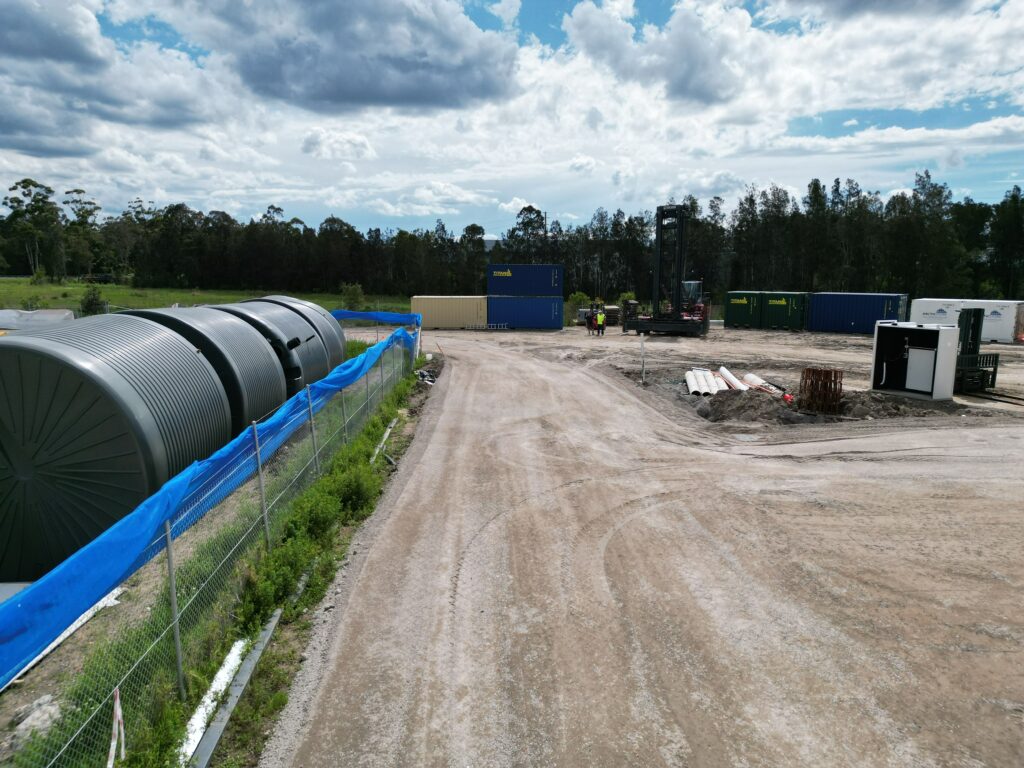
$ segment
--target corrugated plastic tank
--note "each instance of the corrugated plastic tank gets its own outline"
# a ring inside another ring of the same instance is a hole
[[[258,330],[243,320],[231,314],[204,307],[190,308],[152,309],[134,310],[122,313],[151,320],[181,335],[202,352],[220,378],[228,398],[232,416],[232,434],[237,435],[253,421],[261,419],[285,401],[287,392],[284,374],[276,354]]]
[[[0,340],[0,581],[29,581],[39,577],[132,510],[170,478],[197,459],[209,455],[230,439],[231,412],[224,389],[213,367],[195,347],[179,335],[147,319],[122,315],[106,315],[82,319],[49,329],[13,333]]]
[[[235,315],[250,324],[266,338],[277,355],[286,380],[288,398],[300,391],[306,386],[323,378],[329,371],[328,355],[325,346],[312,326],[297,313],[283,306],[269,302],[255,300],[234,304],[216,305],[211,308]]]
[[[260,300],[277,304],[284,306],[300,315],[311,324],[323,343],[328,353],[329,365],[331,371],[345,361],[345,342],[342,327],[325,309],[314,303],[291,297],[279,295],[265,296]]]

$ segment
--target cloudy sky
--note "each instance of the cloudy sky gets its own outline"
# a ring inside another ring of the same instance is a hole
[[[456,230],[473,221],[499,234],[527,201],[566,223],[588,219],[598,205],[634,212],[685,194],[734,198],[748,184],[780,183],[801,195],[809,178],[850,177],[883,194],[912,185],[914,172],[928,167],[958,195],[994,202],[1024,174],[1024,0],[679,0],[15,0],[0,0],[0,183],[31,176],[58,189],[83,186],[113,213],[135,197],[161,204],[180,201],[247,219],[275,203],[313,226],[332,213],[362,228],[431,226],[440,217]]]

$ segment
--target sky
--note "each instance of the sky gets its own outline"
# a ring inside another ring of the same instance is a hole
[[[314,227],[333,214],[360,228],[432,228],[439,217],[455,232],[475,222],[494,235],[509,229],[522,205],[532,204],[566,225],[587,222],[598,206],[634,213],[692,193],[704,203],[719,194],[731,205],[748,185],[779,184],[801,197],[810,179],[852,178],[885,196],[913,185],[915,173],[927,169],[960,196],[995,203],[1024,173],[1024,0],[462,0],[1,0],[0,5],[0,184],[31,176],[59,191],[82,187],[113,215],[135,197],[159,206],[181,201],[203,211],[222,210],[244,221],[276,205]]]

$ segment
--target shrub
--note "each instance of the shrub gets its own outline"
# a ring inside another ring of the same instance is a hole
[[[577,291],[570,295],[567,301],[568,309],[568,313],[571,321],[574,321],[578,314],[579,309],[589,306],[591,302],[590,297],[582,291]]]
[[[617,306],[624,307],[627,301],[635,301],[636,297],[635,292],[631,291],[627,291],[620,294],[617,300]]]
[[[340,290],[342,298],[342,302],[345,308],[354,311],[358,311],[362,309],[365,304],[365,296],[362,287],[359,283],[346,283],[341,285]]]
[[[39,285],[45,283],[47,280],[47,274],[45,268],[39,267],[33,274],[30,280],[30,284],[35,285]]]
[[[46,307],[40,296],[36,294],[32,294],[24,299],[21,303],[21,308],[26,311],[33,311]]]
[[[106,312],[107,305],[99,289],[95,286],[89,286],[86,290],[80,302],[80,313],[84,316],[102,314]]]

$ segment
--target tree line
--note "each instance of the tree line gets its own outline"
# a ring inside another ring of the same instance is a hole
[[[72,189],[59,196],[51,188],[30,178],[11,185],[0,215],[0,274],[33,274],[37,280],[61,281],[71,277],[129,280],[137,286],[313,292],[336,291],[344,284],[359,284],[368,294],[483,294],[488,262],[564,264],[566,296],[577,291],[611,300],[626,291],[647,300],[655,218],[649,210],[631,214],[599,208],[587,223],[563,225],[529,205],[520,211],[513,226],[493,243],[486,242],[483,228],[473,223],[455,234],[439,219],[433,229],[360,231],[337,216],[329,216],[315,229],[272,204],[262,216],[244,223],[221,211],[202,212],[180,203],[158,208],[135,199],[120,215],[105,215],[83,189]],[[689,210],[687,278],[701,278],[718,299],[728,290],[769,290],[894,292],[933,297],[1024,298],[1024,203],[1020,186],[1013,186],[997,204],[953,199],[950,189],[926,172],[917,175],[913,189],[884,198],[876,191],[865,191],[854,180],[835,180],[830,187],[814,178],[801,199],[775,184],[763,189],[749,187],[729,214],[721,197],[712,198],[705,208],[692,195],[678,202]]]

